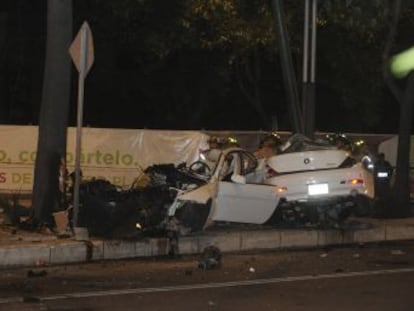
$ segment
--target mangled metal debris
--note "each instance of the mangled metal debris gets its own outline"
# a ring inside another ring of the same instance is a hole
[[[198,269],[203,270],[208,270],[218,268],[222,265],[221,264],[222,254],[219,248],[213,245],[212,245],[205,247],[203,251],[200,256],[200,258],[198,261]]]
[[[120,235],[123,237],[132,237],[143,234],[148,235],[162,234],[170,231],[164,220],[166,219],[167,209],[172,203],[179,189],[190,183],[197,184],[206,183],[197,179],[172,164],[165,164],[151,166],[145,170],[146,180],[143,184],[133,184],[131,188],[126,190],[121,189],[112,184],[108,181],[100,179],[91,180],[82,182],[80,186],[80,206],[79,225],[83,227],[87,227],[91,235],[100,236],[109,236]]]

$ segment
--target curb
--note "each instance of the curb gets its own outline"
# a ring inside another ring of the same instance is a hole
[[[274,229],[204,232],[198,235],[180,237],[178,245],[179,253],[183,255],[192,255],[201,253],[206,246],[213,245],[221,249],[222,253],[231,252],[238,252],[260,250],[275,250],[299,248],[314,248],[391,241],[414,240],[414,224],[408,223],[401,224],[383,224],[371,226],[364,228],[340,230],[290,229]],[[37,244],[28,244],[28,241],[0,246],[0,268],[34,266],[54,265],[109,260],[149,257],[167,256],[170,244],[168,238],[146,238],[139,240],[108,240],[92,239],[87,241],[61,240],[48,239]]]

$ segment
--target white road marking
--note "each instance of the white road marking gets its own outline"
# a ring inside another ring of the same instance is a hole
[[[379,275],[399,274],[404,273],[414,273],[414,268],[405,268],[403,269],[392,269],[369,271],[336,273],[315,275],[296,276],[279,278],[261,279],[238,281],[214,283],[197,284],[159,287],[113,290],[86,292],[79,292],[55,295],[51,296],[37,297],[40,302],[79,298],[84,298],[121,295],[166,292],[217,288],[234,287],[259,285],[291,282],[326,279],[334,279],[350,277],[370,276]],[[0,304],[16,303],[23,302],[23,298],[19,297],[13,297],[0,299]]]

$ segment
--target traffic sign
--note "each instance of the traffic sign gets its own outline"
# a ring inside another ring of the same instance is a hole
[[[84,76],[86,76],[90,69],[94,61],[94,50],[92,33],[89,26],[86,20],[82,25],[78,33],[69,48],[69,52],[71,56],[73,62],[79,73],[83,73]]]

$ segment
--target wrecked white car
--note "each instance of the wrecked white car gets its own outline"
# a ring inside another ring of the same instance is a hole
[[[301,135],[296,135],[285,144],[283,152],[259,163],[252,153],[240,148],[233,148],[222,150],[214,150],[214,156],[207,162],[197,162],[190,166],[192,172],[199,175],[207,182],[201,186],[189,185],[185,188],[179,190],[174,202],[168,210],[168,215],[177,219],[185,226],[194,230],[199,230],[217,222],[231,222],[257,224],[300,225],[337,226],[351,215],[365,213],[369,210],[370,202],[374,195],[372,173],[351,157],[350,153],[327,144],[314,142]]]

